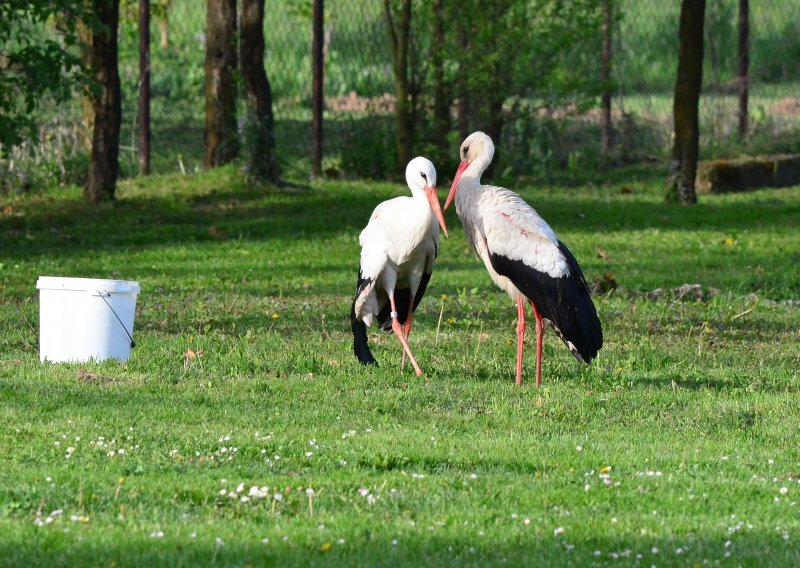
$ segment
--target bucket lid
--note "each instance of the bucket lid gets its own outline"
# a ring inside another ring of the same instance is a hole
[[[94,291],[98,290],[113,293],[127,293],[140,294],[140,289],[139,282],[133,281],[64,277],[44,276],[40,276],[36,284],[37,289],[79,291]]]

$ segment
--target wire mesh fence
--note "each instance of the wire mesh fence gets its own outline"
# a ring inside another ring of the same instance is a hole
[[[325,78],[323,171],[329,176],[383,177],[396,170],[393,63],[382,2],[367,0],[327,0],[325,8],[324,43]],[[621,163],[667,157],[671,139],[672,97],[677,66],[679,1],[609,0],[617,13],[612,30],[614,160]],[[154,172],[199,171],[202,167],[206,3],[199,0],[154,0],[151,22],[152,146]],[[573,42],[561,67],[585,78],[584,104],[524,91],[506,99],[503,108],[507,118],[501,132],[502,174],[521,176],[569,168],[589,169],[600,164],[599,35],[570,39],[567,21],[564,37]],[[267,2],[265,17],[265,65],[273,92],[278,156],[283,178],[307,179],[311,170],[311,77],[312,10],[310,0],[277,0]],[[800,129],[800,3],[795,0],[754,0],[750,3],[749,140],[763,141],[763,148]],[[704,81],[701,103],[701,156],[732,152],[743,147],[737,138],[738,104],[738,0],[707,0]],[[120,72],[123,90],[122,175],[137,174],[137,111],[138,67],[136,1],[123,0],[120,30]],[[54,110],[42,133],[42,144],[78,162],[75,130],[81,128],[81,107],[76,103]],[[421,70],[417,95],[419,134],[413,153],[428,153],[433,146],[425,131],[433,89],[427,51],[421,48],[412,64]],[[413,3],[412,40],[418,46],[431,45],[427,25],[433,0]],[[447,135],[453,161],[460,134],[454,118]],[[476,54],[472,57],[509,58],[514,48],[500,45],[496,53]],[[445,70],[452,84],[459,81],[464,69],[455,62]],[[476,103],[469,129],[487,129]],[[543,9],[549,0],[531,0],[529,8]],[[522,68],[515,72],[532,75],[528,83],[536,82],[535,72]],[[451,113],[455,113],[456,95],[450,91]],[[548,58],[548,53],[535,53],[530,60]],[[599,6],[599,0],[584,0],[584,6]]]

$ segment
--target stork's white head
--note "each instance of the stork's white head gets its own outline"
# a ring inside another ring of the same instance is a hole
[[[454,199],[459,180],[466,169],[474,164],[477,169],[475,178],[479,179],[481,175],[491,162],[494,152],[494,144],[490,137],[481,131],[476,131],[467,137],[462,143],[459,150],[460,159],[461,159],[458,169],[454,177],[444,208],[447,209]]]
[[[409,187],[414,195],[421,193],[426,197],[445,235],[448,236],[448,232],[436,191],[436,171],[432,162],[426,158],[422,157],[416,157],[409,162],[406,169],[406,180]]]

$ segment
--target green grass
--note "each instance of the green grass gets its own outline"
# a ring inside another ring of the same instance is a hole
[[[369,334],[380,368],[361,369],[351,352],[348,316],[358,257],[357,235],[378,201],[405,192],[399,185],[333,182],[298,191],[246,186],[230,168],[201,175],[125,182],[117,205],[88,206],[75,188],[3,201],[0,213],[0,565],[475,565],[585,565],[615,563],[654,565],[797,565],[800,561],[799,450],[800,307],[785,301],[800,299],[800,192],[797,188],[704,198],[694,209],[662,205],[663,181],[645,171],[614,172],[606,183],[576,187],[527,187],[522,190],[575,253],[590,280],[608,273],[628,289],[647,290],[695,282],[720,290],[710,301],[647,300],[616,293],[595,298],[607,341],[595,365],[581,368],[550,332],[546,337],[543,388],[513,386],[515,310],[468,251],[453,210],[446,214],[451,229],[410,340],[426,375],[399,372],[400,349],[392,337]],[[38,307],[35,282],[39,274],[134,279],[141,283],[133,355],[128,363],[42,364],[38,361]],[[240,485],[268,487],[270,497],[246,502],[219,494]],[[533,361],[530,337],[525,366],[530,377]],[[38,527],[56,509],[64,512]]]

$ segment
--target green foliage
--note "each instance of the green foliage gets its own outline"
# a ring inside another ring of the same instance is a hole
[[[79,68],[80,61],[75,49],[77,41],[76,26],[79,19],[91,21],[86,4],[81,0],[69,0],[62,2],[53,2],[49,0],[14,0],[0,3],[0,159],[12,145],[36,136],[36,121],[34,115],[43,101],[53,100],[57,102],[65,100],[73,87],[81,81],[83,77]]]
[[[0,213],[0,472],[0,547],[3,565],[232,566],[257,565],[488,566],[630,564],[689,565],[722,564],[796,566],[800,560],[797,469],[800,307],[779,301],[800,298],[800,191],[796,188],[707,198],[689,212],[662,205],[660,173],[629,169],[580,186],[519,187],[575,253],[590,281],[609,273],[628,289],[647,290],[695,282],[721,290],[708,300],[649,299],[611,292],[595,298],[607,341],[593,367],[580,367],[551,332],[545,336],[544,388],[513,386],[516,311],[473,256],[450,209],[451,237],[445,241],[409,340],[426,373],[423,379],[399,370],[400,349],[393,337],[369,331],[380,368],[363,369],[352,355],[348,315],[358,259],[358,234],[378,201],[407,192],[397,183],[325,183],[308,190],[251,187],[231,167],[201,175],[157,177],[120,183],[118,203],[91,207],[76,188],[8,199]],[[40,364],[35,279],[43,274],[135,279],[141,283],[134,334],[137,344],[128,363]],[[252,486],[268,487],[267,496],[242,501]],[[534,345],[528,334],[525,364],[530,377]]]
[[[437,17],[430,2],[424,4],[415,15],[414,30],[421,76],[419,80],[421,95],[430,100],[435,87],[431,59],[431,50],[441,49],[444,59],[446,91],[450,101],[460,97],[468,97],[470,130],[484,129],[497,136],[505,123],[516,114],[535,121],[535,110],[557,105],[563,108],[591,103],[598,92],[596,55],[600,39],[600,10],[598,0],[583,0],[576,2],[563,2],[556,0],[507,0],[489,3],[473,0],[455,2],[444,0],[441,17],[446,23],[445,44],[440,46],[431,44],[434,33],[432,28]],[[431,135],[423,129],[423,138]]]

